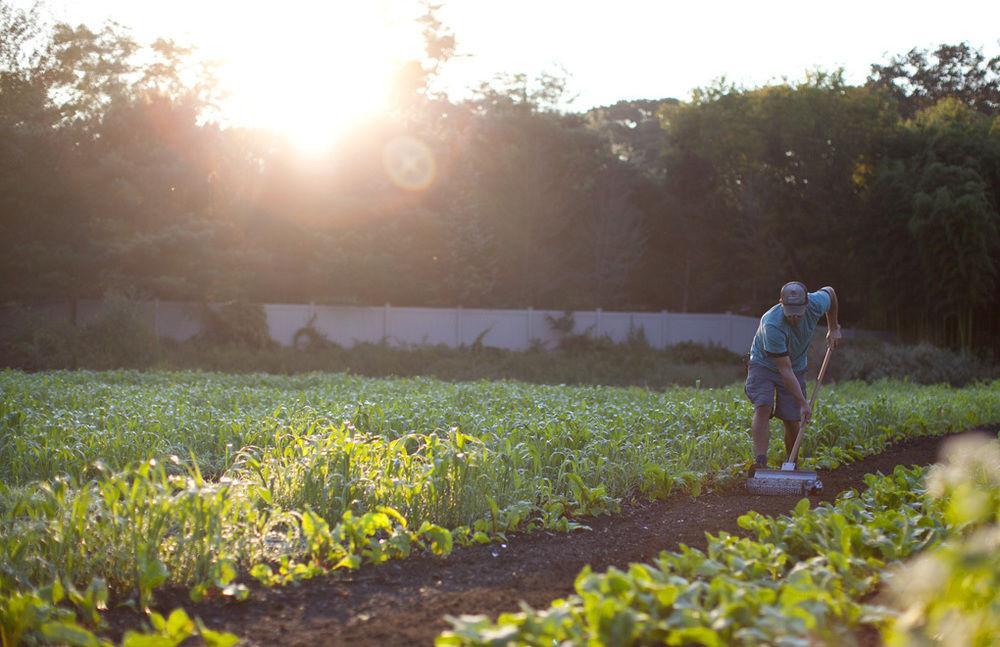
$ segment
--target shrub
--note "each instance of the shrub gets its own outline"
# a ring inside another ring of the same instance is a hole
[[[937,347],[927,343],[912,345],[891,344],[869,339],[849,339],[835,353],[835,361],[831,361],[829,370],[831,378],[838,380],[853,380],[874,381],[887,378],[905,379],[918,384],[948,383],[953,386],[961,386],[974,381],[991,379],[999,375],[997,368],[986,358],[982,358],[963,352],[957,352]]]
[[[77,364],[76,353],[79,331],[68,321],[55,319],[19,306],[14,306],[9,319],[10,323],[0,342],[0,353],[3,365],[34,371],[64,368],[75,368]]]
[[[100,314],[95,320],[80,329],[77,339],[78,364],[82,367],[97,369],[140,368],[151,366],[160,356],[160,344],[152,325],[145,317],[141,304],[126,295],[111,293],[105,297]]]
[[[716,344],[703,344],[691,341],[686,341],[669,346],[666,351],[670,358],[683,363],[696,364],[725,364],[742,365],[741,355]]]
[[[160,358],[161,346],[152,326],[145,316],[140,304],[127,295],[110,293],[104,297],[101,310],[96,319],[81,327],[74,326],[71,322],[22,307],[15,310],[13,321],[3,343],[3,365],[20,368],[31,371],[72,368],[108,369],[121,368],[144,368],[152,365]]]
[[[237,346],[254,349],[262,349],[274,347],[276,343],[270,336],[265,312],[262,305],[238,301],[233,301],[214,307],[205,305],[201,313],[203,328],[198,337],[198,341],[212,344]]]
[[[294,334],[292,340],[292,346],[296,351],[315,352],[325,350],[340,346],[331,341],[315,327],[316,314],[313,315],[304,327],[298,329]]]

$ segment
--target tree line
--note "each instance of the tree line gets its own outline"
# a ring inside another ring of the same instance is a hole
[[[122,27],[48,26],[32,11],[0,2],[0,302],[99,297],[111,290],[157,299],[449,306],[636,309],[759,314],[776,301],[778,287],[789,279],[838,287],[844,322],[962,347],[996,348],[1000,330],[997,265],[1000,248],[1000,61],[965,43],[911,51],[874,64],[865,84],[851,86],[840,71],[815,71],[803,79],[747,89],[719,81],[693,92],[692,100],[648,99],[575,112],[564,110],[566,81],[555,74],[532,78],[516,74],[484,82],[466,100],[451,100],[433,90],[435,75],[454,53],[455,38],[435,17],[433,5],[423,18],[427,57],[399,70],[392,110],[359,126],[322,160],[306,160],[276,133],[220,125],[213,117],[218,91],[210,68],[199,68],[194,53],[167,40],[141,46]]]

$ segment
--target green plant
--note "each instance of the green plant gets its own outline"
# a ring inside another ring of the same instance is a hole
[[[198,342],[223,345],[231,345],[253,349],[267,349],[277,345],[270,336],[265,312],[262,305],[238,301],[233,301],[217,305],[204,304],[201,312],[202,331],[198,334]]]
[[[900,611],[889,619],[883,634],[887,645],[933,644],[942,638],[944,643],[980,647],[993,645],[1000,634],[1000,444],[982,438],[955,440],[945,448],[943,466],[934,468],[928,478],[928,495],[943,504],[945,517],[954,531],[947,541],[895,570],[889,580],[889,602]]]
[[[698,364],[722,364],[741,365],[741,359],[740,355],[721,346],[713,344],[704,345],[696,342],[686,341],[669,346],[666,350],[668,356],[685,363]]]
[[[160,344],[152,325],[150,314],[144,310],[144,305],[127,294],[109,293],[102,302],[99,316],[81,329],[78,337],[79,347],[79,365],[97,369],[122,368],[140,368],[150,366],[160,357]]]
[[[78,363],[79,330],[69,321],[43,314],[21,306],[13,306],[8,313],[10,323],[0,340],[0,351],[6,365],[32,371],[63,368],[76,368]]]
[[[808,499],[801,500],[790,517],[769,518],[753,512],[739,518],[740,526],[751,535],[742,538],[723,533],[709,537],[705,552],[683,546],[676,552],[663,552],[650,564],[631,564],[625,571],[614,568],[598,574],[585,567],[576,578],[574,596],[556,601],[547,609],[501,614],[495,623],[483,616],[449,617],[454,628],[438,637],[437,645],[542,644],[662,644],[677,645],[840,644],[853,641],[852,630],[859,624],[886,621],[894,616],[890,610],[859,602],[880,583],[886,565],[926,549],[963,527],[949,510],[966,506],[958,497],[974,494],[971,488],[954,490],[947,504],[923,494],[924,469],[897,467],[890,476],[866,476],[867,491],[845,493],[835,504],[812,509]],[[997,465],[991,463],[992,482],[980,502],[993,506],[989,516],[995,519],[1000,486],[996,481]],[[976,591],[989,605],[997,600],[996,570],[988,587]],[[974,463],[959,461],[958,470],[976,470]]]
[[[572,311],[568,310],[557,316],[545,315],[545,319],[551,330],[560,337],[564,337],[572,334],[575,327],[575,319]]]
[[[454,545],[494,541],[510,533],[546,528],[568,531],[583,528],[581,516],[611,511],[629,497],[692,493],[736,482],[749,455],[749,409],[738,385],[720,389],[672,388],[664,392],[632,388],[541,386],[509,381],[450,383],[427,379],[372,379],[344,374],[315,373],[289,376],[137,371],[26,373],[6,370],[0,378],[0,589],[28,595],[50,585],[54,576],[81,593],[76,607],[83,618],[92,617],[101,596],[87,593],[96,577],[106,583],[109,598],[152,607],[160,586],[185,586],[194,599],[244,596],[241,580],[249,572],[266,582],[279,583],[419,552],[446,553]],[[999,382],[961,388],[883,382],[830,385],[805,448],[807,465],[828,467],[882,450],[888,443],[912,435],[935,434],[1000,419]]]
[[[292,340],[292,348],[298,351],[304,351],[312,353],[329,349],[337,345],[332,342],[315,327],[316,316],[314,313],[305,326],[298,329],[294,334]]]
[[[979,380],[994,379],[1000,374],[996,365],[984,358],[965,352],[957,352],[924,343],[913,345],[892,344],[870,339],[852,339],[846,341],[829,366],[831,378],[837,380],[858,380],[875,381],[881,379],[904,379],[919,384],[947,383],[956,387]]]

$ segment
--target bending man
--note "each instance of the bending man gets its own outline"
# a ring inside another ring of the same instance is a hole
[[[751,430],[753,441],[755,461],[750,474],[757,468],[766,468],[770,418],[776,416],[783,421],[786,457],[792,448],[801,425],[811,418],[812,412],[806,397],[805,375],[807,364],[807,353],[820,317],[826,313],[828,329],[827,339],[830,346],[835,348],[841,340],[841,331],[838,322],[838,303],[834,288],[827,286],[809,294],[804,283],[794,281],[783,285],[780,294],[780,301],[763,315],[751,346],[745,392],[754,407],[754,412]]]

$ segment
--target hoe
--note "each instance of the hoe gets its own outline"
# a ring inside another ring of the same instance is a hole
[[[764,469],[757,469],[752,477],[747,479],[746,486],[748,491],[754,494],[773,495],[805,495],[817,493],[822,490],[822,484],[816,472],[810,471],[796,470],[796,463],[800,444],[808,422],[804,422],[801,426],[789,455],[780,470]],[[821,384],[831,356],[832,348],[828,347],[820,370],[810,404],[810,408],[814,409]]]

